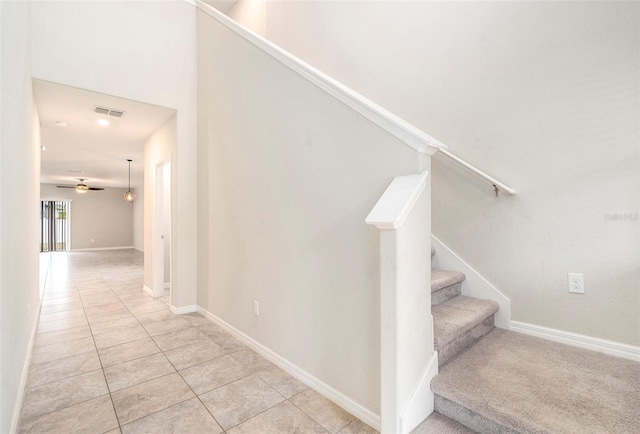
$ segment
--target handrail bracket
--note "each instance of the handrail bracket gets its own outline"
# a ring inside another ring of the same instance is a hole
[[[495,191],[496,197],[499,197],[499,192],[501,191],[505,192],[510,195],[515,195],[516,191],[477,168],[467,162],[456,156],[444,149],[438,149],[439,153],[460,165],[466,169],[482,178],[491,183]]]

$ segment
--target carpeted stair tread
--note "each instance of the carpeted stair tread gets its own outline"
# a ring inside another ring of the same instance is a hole
[[[466,276],[462,273],[458,271],[454,271],[435,269],[431,269],[431,292],[434,292],[449,286],[451,286],[464,281]]]
[[[413,434],[474,434],[476,432],[441,414],[434,412],[410,433]]]
[[[440,348],[452,341],[461,335],[479,325],[497,311],[499,306],[495,301],[479,299],[460,295],[431,308],[434,321],[434,335],[436,347]]]
[[[447,364],[433,380],[431,386],[436,396],[436,410],[482,433],[639,433],[640,426],[640,363],[500,329],[495,329],[461,355]]]

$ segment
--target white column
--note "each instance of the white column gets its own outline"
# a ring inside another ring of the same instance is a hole
[[[425,171],[421,174],[396,177],[382,196],[365,221],[380,228],[381,318],[381,432],[386,433],[408,433],[433,411],[433,395],[430,389],[430,381],[437,373],[437,356],[434,352],[433,341],[433,322],[431,314],[430,271],[430,195],[429,172]]]

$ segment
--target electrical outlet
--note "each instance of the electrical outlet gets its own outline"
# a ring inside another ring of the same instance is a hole
[[[584,275],[581,273],[568,273],[568,288],[569,292],[574,293],[584,293]]]
[[[259,316],[259,302],[255,300],[253,302],[253,311],[254,315]]]

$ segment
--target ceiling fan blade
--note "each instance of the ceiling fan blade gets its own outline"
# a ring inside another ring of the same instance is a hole
[[[58,188],[64,188],[75,189],[78,187],[76,186],[55,186]],[[106,190],[103,188],[89,187],[88,190],[93,190],[95,191]]]

